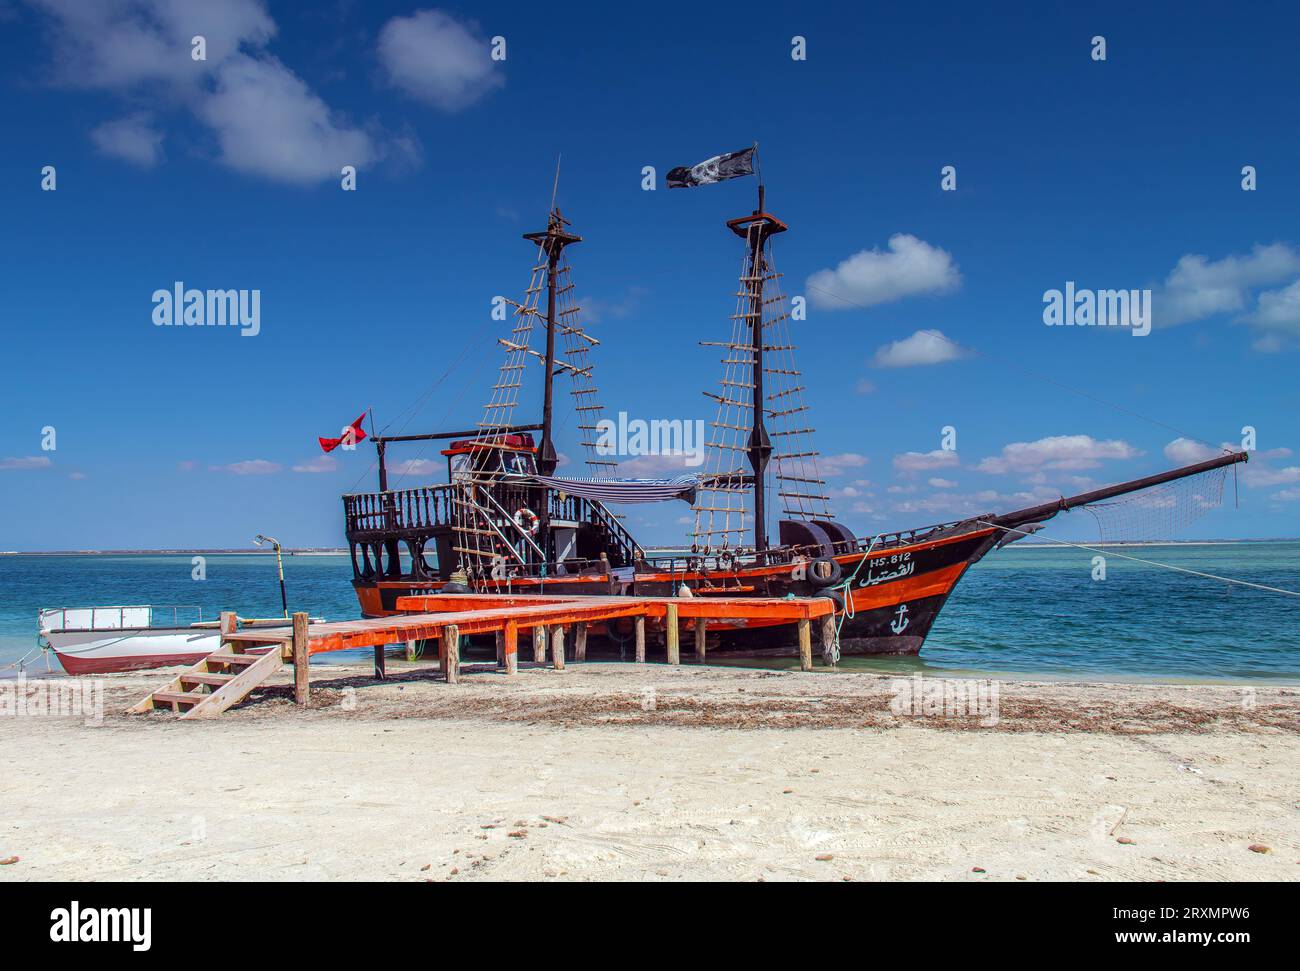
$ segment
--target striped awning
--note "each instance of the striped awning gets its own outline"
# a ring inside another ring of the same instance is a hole
[[[698,480],[692,473],[669,478],[598,479],[594,478],[572,479],[538,475],[531,476],[534,480],[558,491],[585,498],[614,503],[647,503],[680,499],[693,504]]]

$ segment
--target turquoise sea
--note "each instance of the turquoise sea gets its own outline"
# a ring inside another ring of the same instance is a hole
[[[1124,560],[1116,552],[1300,592],[1300,541],[1128,546],[1107,555],[1106,580],[1093,580],[1092,553],[1075,549],[1013,546],[988,556],[960,582],[918,659],[846,659],[843,667],[895,672],[995,673],[1103,679],[1183,679],[1300,681],[1300,598],[1219,583]],[[34,647],[38,607],[142,604],[195,605],[214,618],[220,609],[237,609],[243,616],[275,616],[281,612],[274,560],[267,555],[207,555],[207,580],[193,581],[190,555],[0,556],[0,669],[10,665]],[[346,556],[312,555],[284,559],[291,606],[334,621],[358,617]],[[44,672],[43,660],[28,670]]]

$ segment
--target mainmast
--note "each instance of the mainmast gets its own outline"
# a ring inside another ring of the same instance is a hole
[[[745,282],[750,293],[748,314],[753,358],[753,393],[752,424],[748,443],[748,458],[753,471],[754,523],[754,549],[762,554],[767,548],[765,488],[767,467],[773,450],[765,425],[764,366],[764,327],[763,323],[765,260],[765,242],[770,236],[786,230],[786,225],[764,211],[765,188],[761,182],[758,187],[758,206],[750,216],[727,222],[734,232],[747,238],[750,253],[748,278]]]
[[[693,550],[704,552],[742,546],[752,537],[753,549],[760,558],[771,548],[768,533],[768,482],[774,482],[782,520],[825,522],[832,520],[825,481],[818,472],[817,451],[811,440],[814,431],[807,423],[808,410],[787,324],[791,317],[772,258],[770,240],[789,227],[766,210],[764,186],[759,185],[758,206],[748,215],[727,221],[726,226],[746,243],[730,341],[701,341],[703,346],[724,348],[723,374],[718,393],[704,392],[717,403],[708,465],[697,494]]]
[[[572,243],[581,242],[581,237],[566,231],[568,224],[557,206],[549,213],[547,231],[524,234],[524,238],[536,243],[546,256],[547,313],[546,318],[546,347],[544,359],[544,389],[542,431],[537,460],[538,470],[545,475],[552,475],[558,463],[558,456],[553,443],[553,411],[554,379],[556,371],[557,287],[557,270],[564,247]]]

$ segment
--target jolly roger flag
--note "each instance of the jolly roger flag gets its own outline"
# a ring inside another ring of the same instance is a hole
[[[740,151],[716,156],[690,167],[679,167],[671,169],[667,174],[667,184],[669,188],[680,187],[689,187],[714,183],[729,179],[753,174],[753,159],[755,148],[751,147]]]

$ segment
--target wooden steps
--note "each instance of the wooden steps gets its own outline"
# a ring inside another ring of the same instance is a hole
[[[230,622],[223,626],[223,642],[220,648],[145,697],[127,712],[140,713],[168,707],[183,719],[212,717],[218,715],[244,699],[253,690],[282,667],[285,637],[265,633],[255,634],[234,630],[233,614]]]

